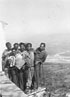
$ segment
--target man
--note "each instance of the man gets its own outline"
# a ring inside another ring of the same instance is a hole
[[[10,55],[11,51],[12,53],[11,48],[11,44],[12,43],[8,42],[7,41],[6,46],[7,49],[3,52],[2,57],[2,70],[6,72],[5,73],[7,72],[8,73],[9,66],[8,59]]]
[[[12,51],[12,54],[15,55],[18,53],[20,53],[19,48],[19,44],[18,43],[14,43]]]
[[[31,44],[29,43],[25,46],[25,44],[23,43],[18,44],[20,45],[20,49],[19,50],[20,50],[22,57],[22,60],[23,60],[22,62],[20,62],[20,66],[22,64],[23,65],[22,68],[20,69],[19,78],[20,78],[20,87],[23,91],[27,90],[26,88],[29,87],[27,84],[30,84],[28,79],[31,78],[31,73],[29,71],[30,70],[30,66],[32,63],[30,63],[30,59],[31,59]],[[30,81],[33,79],[30,79]],[[28,47],[26,48],[26,47]],[[28,50],[26,51],[26,50]],[[25,61],[23,62],[23,61]],[[25,63],[24,63],[25,62]]]
[[[25,91],[26,87],[26,82],[25,69],[25,58],[24,60],[25,52],[26,52],[25,49],[25,44],[21,42],[19,45],[20,47],[19,51],[20,49],[20,53],[22,57],[22,62],[20,62],[20,66],[22,63],[22,67],[20,68],[19,77],[20,88],[24,91]]]
[[[46,47],[45,43],[41,43],[39,48],[36,49],[35,54],[35,69],[34,67],[35,71],[35,75],[36,87],[37,89],[39,87],[41,82],[42,76],[41,76],[43,72],[41,72],[42,70],[41,71],[42,67],[42,66],[46,59],[47,55],[46,50],[45,52],[45,47]]]
[[[27,87],[31,88],[33,75],[34,73],[34,51],[32,47],[32,44],[31,43],[27,43],[26,49],[27,49],[28,56],[27,61],[28,70],[26,71],[28,71],[27,76]]]
[[[25,45],[26,47],[25,43],[21,42],[19,45],[20,49],[19,48],[20,52],[23,52],[25,49]]]
[[[12,71],[11,69],[12,75],[12,80],[19,88],[19,70],[16,66],[16,62],[15,64],[12,68],[11,66]],[[14,56],[16,59],[16,55],[20,53],[19,48],[18,50],[19,44],[18,43],[14,43],[14,45],[12,46],[14,46],[12,50],[11,56]],[[16,61],[16,60],[15,59],[15,61]]]

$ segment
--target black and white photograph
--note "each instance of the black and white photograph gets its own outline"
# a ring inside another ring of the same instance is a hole
[[[70,0],[0,0],[0,97],[70,97]]]

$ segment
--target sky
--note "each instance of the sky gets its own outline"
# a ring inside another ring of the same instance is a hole
[[[47,36],[51,34],[58,33],[70,33],[70,0],[0,0],[0,20],[5,22],[9,24],[5,27],[4,31],[5,29],[5,35],[6,41],[16,42],[21,41],[27,41],[25,42],[29,41],[29,39],[33,37],[37,37],[38,36],[41,40],[41,36],[44,42],[44,37],[41,35],[45,35]],[[36,39],[38,40],[33,40],[37,43],[39,38]]]

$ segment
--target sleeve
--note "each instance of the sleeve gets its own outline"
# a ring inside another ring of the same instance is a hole
[[[47,52],[45,51],[43,52],[42,53],[42,59],[41,57],[42,62],[46,62],[45,61],[47,57]]]
[[[6,49],[2,54],[2,60],[4,60],[6,56]]]

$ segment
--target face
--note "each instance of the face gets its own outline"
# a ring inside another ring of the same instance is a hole
[[[11,50],[11,44],[9,42],[6,46],[8,50]]]
[[[27,50],[31,50],[32,46],[31,48],[31,45],[28,45],[27,48]]]
[[[15,44],[14,47],[15,50],[19,49],[18,48],[18,44]]]
[[[21,45],[20,48],[21,50],[25,50],[25,46],[23,45]]]
[[[44,44],[41,44],[40,47],[41,50],[45,50],[45,48]]]

